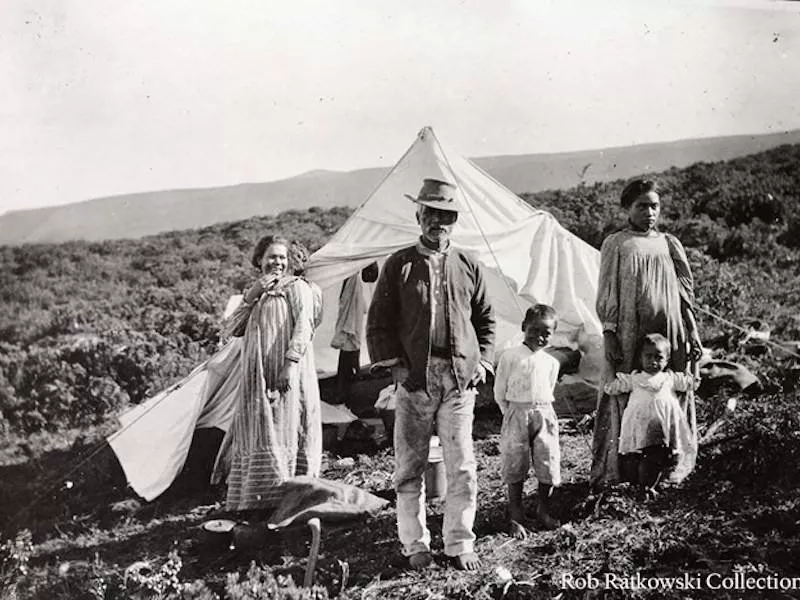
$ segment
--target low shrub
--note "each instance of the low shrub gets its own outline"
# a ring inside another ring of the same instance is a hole
[[[779,485],[794,488],[800,487],[800,474],[796,467],[800,459],[800,395],[797,391],[786,393],[776,391],[754,398],[742,398],[720,437],[722,441],[714,445],[699,463],[697,476],[712,481],[724,479],[744,488],[756,488],[772,485]]]

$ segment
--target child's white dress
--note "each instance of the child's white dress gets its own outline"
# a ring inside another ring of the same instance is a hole
[[[635,371],[631,374],[619,373],[614,381],[606,385],[604,391],[609,394],[631,393],[622,417],[619,445],[619,454],[638,452],[647,447],[662,445],[666,446],[674,453],[682,454],[694,449],[694,440],[689,424],[675,392],[685,392],[693,387],[694,379],[691,375],[675,373],[668,370],[653,375],[640,371]]]

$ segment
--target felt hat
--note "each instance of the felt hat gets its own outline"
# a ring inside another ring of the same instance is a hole
[[[462,212],[464,208],[456,197],[457,193],[457,187],[452,183],[432,178],[425,178],[417,197],[405,193],[405,197],[416,203],[441,210],[456,212]]]

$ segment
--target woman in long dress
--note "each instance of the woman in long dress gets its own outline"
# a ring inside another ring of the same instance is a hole
[[[656,228],[661,206],[655,182],[636,178],[626,186],[621,195],[621,205],[628,213],[628,227],[609,236],[602,244],[597,306],[598,315],[603,325],[606,363],[604,382],[611,382],[617,373],[631,373],[635,366],[639,340],[647,333],[661,333],[671,344],[670,366],[676,372],[684,372],[689,364],[689,357],[698,360],[702,350],[694,313],[693,279],[684,248],[674,236],[660,232]],[[619,457],[619,437],[621,420],[627,401],[627,395],[602,395],[596,412],[590,482],[594,490],[622,480]],[[696,457],[696,446],[685,454],[671,476],[673,482],[682,479],[693,469]],[[693,393],[689,391],[680,400],[696,440],[696,419]]]
[[[235,417],[228,433],[230,448],[230,462],[226,508],[233,511],[273,508],[280,498],[279,485],[293,476],[302,475],[319,476],[322,448],[322,433],[319,390],[311,342],[314,328],[314,301],[312,291],[307,282],[289,272],[289,242],[281,236],[266,236],[259,241],[253,253],[252,264],[262,272],[262,277],[246,290],[242,303],[228,319],[227,327],[233,336],[243,336],[242,355],[242,386]]]

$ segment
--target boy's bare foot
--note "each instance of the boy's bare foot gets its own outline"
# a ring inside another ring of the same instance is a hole
[[[538,507],[536,513],[536,518],[538,522],[542,529],[547,530],[554,530],[561,526],[557,520],[550,516],[548,512],[542,507]]]
[[[475,552],[468,552],[452,558],[454,564],[458,569],[468,571],[474,571],[481,567],[481,561]]]
[[[525,540],[528,535],[528,531],[523,524],[516,520],[512,519],[509,525],[509,534],[513,536],[516,540]]]
[[[410,567],[415,570],[421,570],[426,568],[431,565],[433,561],[431,553],[426,551],[424,551],[412,555],[408,558]]]

